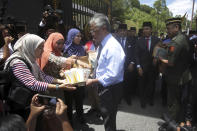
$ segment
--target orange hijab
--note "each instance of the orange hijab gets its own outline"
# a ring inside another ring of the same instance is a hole
[[[64,38],[62,34],[60,33],[55,32],[55,33],[50,34],[50,35],[46,41],[44,45],[44,51],[41,57],[41,59],[40,57],[37,61],[42,71],[43,69],[46,65],[48,62],[49,57],[51,53],[55,54],[57,56],[61,56],[61,51],[56,51],[54,48],[54,46],[58,40],[63,39],[64,41]]]

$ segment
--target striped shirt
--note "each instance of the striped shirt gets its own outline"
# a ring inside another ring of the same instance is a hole
[[[43,79],[44,77],[45,82],[43,82],[36,80],[36,79],[30,71],[27,66],[23,61],[19,60],[15,60],[13,63],[12,67],[11,68],[15,77],[27,87],[34,91],[40,92],[41,91],[46,91],[48,86],[49,85],[47,84],[52,82],[54,78],[50,76],[48,76],[42,72],[40,69],[40,73],[42,77]]]

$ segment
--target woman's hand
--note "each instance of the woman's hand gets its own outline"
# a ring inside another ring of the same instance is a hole
[[[71,91],[76,90],[76,86],[75,88],[72,84],[65,83],[60,85],[59,84],[59,88],[64,90]]]
[[[80,60],[77,60],[76,64],[80,67],[85,68],[90,68],[92,67],[88,64]]]

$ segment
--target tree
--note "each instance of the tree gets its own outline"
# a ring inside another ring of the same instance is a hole
[[[113,0],[112,3],[112,17],[118,18],[116,19],[119,21],[124,22],[124,21],[126,18],[125,12],[126,13],[128,9],[128,7],[123,4],[127,1],[125,0]]]
[[[145,12],[150,14],[153,9],[153,8],[147,5],[142,4],[141,6],[140,4],[140,9]]]
[[[128,2],[131,7],[135,7],[139,9],[140,9],[140,4],[139,0],[128,0]]]
[[[155,4],[153,5],[157,12],[158,13],[160,13],[162,9],[162,0],[157,0],[153,3]]]

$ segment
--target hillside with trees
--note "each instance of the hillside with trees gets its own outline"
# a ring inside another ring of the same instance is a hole
[[[113,21],[119,21],[122,23],[127,23],[129,28],[131,26],[136,26],[138,30],[140,28],[141,28],[143,22],[146,21],[151,21],[153,25],[153,30],[154,32],[158,31],[158,33],[165,32],[165,20],[171,17],[172,17],[172,13],[171,13],[166,5],[166,0],[156,0],[154,3],[153,7],[151,7],[147,5],[140,4],[139,0],[113,0],[112,7],[112,11]]]

